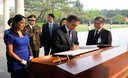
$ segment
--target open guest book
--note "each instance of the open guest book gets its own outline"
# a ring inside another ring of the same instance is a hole
[[[82,46],[84,47],[79,47],[79,49],[70,51],[66,51],[57,53],[54,53],[54,55],[58,55],[67,56],[73,56],[81,54],[88,52],[92,52],[91,51],[99,49],[97,46]]]

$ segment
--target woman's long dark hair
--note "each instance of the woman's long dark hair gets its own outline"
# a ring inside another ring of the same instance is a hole
[[[10,29],[11,33],[17,36],[19,36],[19,34],[17,32],[18,24],[19,20],[20,22],[23,18],[26,19],[23,15],[19,14],[18,14],[14,16],[11,29],[11,31]],[[21,31],[24,36],[25,34],[27,33],[23,30]]]
[[[63,18],[60,22],[60,27],[61,27],[63,20],[67,20],[67,18]]]

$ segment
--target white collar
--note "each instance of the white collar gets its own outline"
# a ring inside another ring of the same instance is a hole
[[[102,28],[100,29],[95,29],[94,36],[96,35],[96,30],[98,30],[98,34],[99,34]]]
[[[29,23],[30,28],[33,29],[34,25],[30,25]]]
[[[53,21],[52,23],[48,22],[49,24],[53,24]]]
[[[101,29],[95,29],[95,32],[96,34],[96,30],[98,30],[98,35],[99,33],[100,32],[102,28]]]

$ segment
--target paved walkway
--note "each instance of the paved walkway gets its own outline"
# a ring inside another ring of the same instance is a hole
[[[0,78],[11,78],[9,73],[7,72],[7,68],[5,55],[6,51],[5,52],[6,48],[5,50],[5,45],[3,41],[3,33],[0,33]]]
[[[121,28],[117,29],[112,29],[110,30],[112,33],[113,40],[112,45],[128,45],[128,28]],[[10,78],[10,75],[7,71],[6,62],[5,51],[6,53],[5,49],[5,45],[3,41],[3,33],[0,33],[0,78]],[[87,38],[88,32],[79,32],[78,35],[79,40],[80,44],[80,46],[84,46],[86,44],[86,40]],[[43,56],[44,55],[43,48],[41,48],[40,51],[40,56]]]

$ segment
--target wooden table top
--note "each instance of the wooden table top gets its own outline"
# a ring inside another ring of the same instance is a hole
[[[30,62],[41,64],[43,64],[55,66],[68,72],[75,75],[76,74],[78,74],[82,72],[98,65],[113,58],[118,56],[126,52],[127,50],[127,46],[112,46],[114,47],[109,47],[103,48],[87,53],[72,57],[71,56],[69,61],[67,57],[53,56],[52,55],[48,56],[43,56],[36,58],[32,59]],[[59,60],[64,60],[61,62],[57,61]]]

